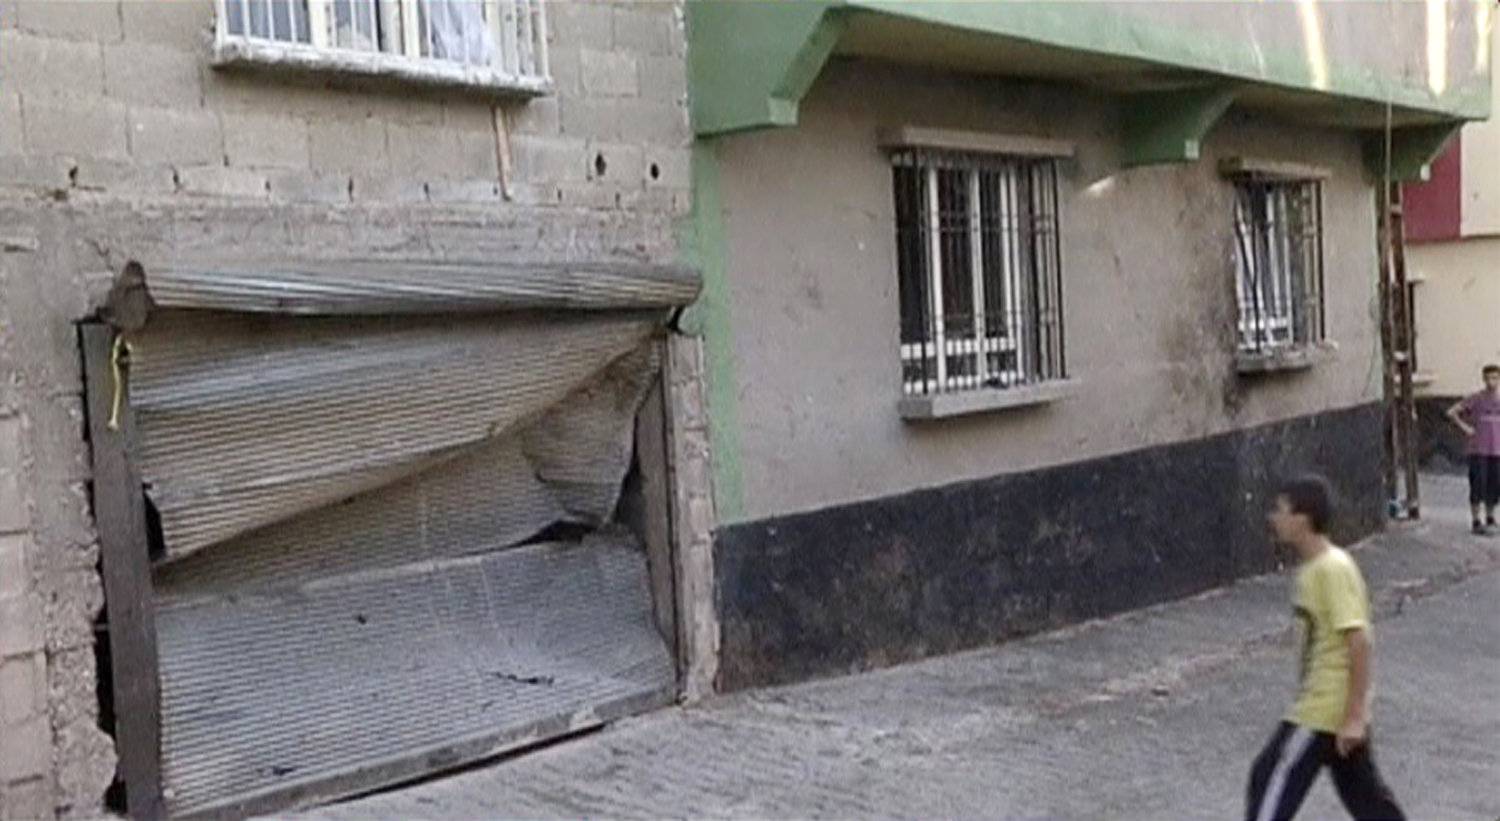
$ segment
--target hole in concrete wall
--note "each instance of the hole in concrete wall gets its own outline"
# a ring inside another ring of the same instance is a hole
[[[79,169],[77,165],[71,165],[68,172],[68,176],[70,185],[76,187],[78,181]]]
[[[112,739],[116,738],[116,721],[113,679],[112,650],[109,633],[108,601],[105,600],[93,620],[94,641],[93,646],[96,666],[95,679],[95,693],[97,705],[97,724],[100,730]],[[105,810],[123,817],[127,808],[124,784],[117,771],[103,797]],[[91,447],[90,433],[89,404],[86,400],[83,404],[84,416],[82,430],[84,441]],[[80,325],[74,325],[78,336],[78,364],[81,372],[83,365],[82,329]],[[103,579],[103,560],[102,554],[93,567],[96,573]],[[96,508],[92,497],[93,487],[90,482],[88,504],[91,511]]]
[[[112,739],[116,737],[112,661],[106,608],[101,608],[94,621],[94,650],[96,665],[96,680],[95,685],[98,708],[98,727]],[[105,808],[110,812],[122,815],[126,812],[126,802],[124,784],[117,771],[104,795]],[[96,564],[96,572],[102,572],[102,567]]]
[[[555,522],[528,539],[524,540],[520,545],[530,545],[550,543],[580,543],[584,538],[597,530],[597,528],[574,522]]]
[[[649,167],[649,172],[650,178],[654,181],[660,179],[660,169],[658,164],[652,163]]]
[[[594,162],[594,168],[596,176],[603,177],[607,170],[607,163],[602,153],[596,155]]]

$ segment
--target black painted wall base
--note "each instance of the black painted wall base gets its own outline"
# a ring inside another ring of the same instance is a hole
[[[1381,406],[1374,403],[1247,430],[1084,462],[969,482],[724,528],[716,539],[717,604],[723,629],[719,686],[725,691],[846,673],[989,644],[1000,640],[1194,594],[1276,566],[1265,531],[1264,516],[1276,480],[1307,470],[1327,474],[1343,497],[1336,537],[1351,542],[1382,527]]]
[[[1446,410],[1463,397],[1453,396],[1435,397],[1418,397],[1417,402],[1420,462],[1424,469],[1442,473],[1467,474],[1466,438],[1460,430],[1447,419]]]

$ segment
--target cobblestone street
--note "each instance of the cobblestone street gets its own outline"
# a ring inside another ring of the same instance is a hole
[[[694,708],[664,711],[489,767],[316,811],[317,819],[533,817],[987,817],[1152,819],[1237,817],[1246,770],[1291,695],[1294,673],[1285,577],[1259,578],[1194,599],[991,649],[811,685],[735,695]],[[1377,751],[1386,776],[1413,818],[1492,820],[1500,816],[1500,747],[1500,631],[1500,544],[1465,534],[1460,481],[1432,477],[1425,522],[1396,526],[1358,551],[1377,610],[1376,698]],[[1326,777],[1315,790],[1301,818],[1343,817]]]

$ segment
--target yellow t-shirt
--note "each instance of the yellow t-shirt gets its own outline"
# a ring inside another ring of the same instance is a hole
[[[1294,611],[1299,623],[1302,641],[1301,680],[1298,696],[1287,718],[1291,722],[1315,731],[1336,733],[1343,721],[1347,704],[1350,661],[1345,631],[1356,628],[1370,629],[1369,606],[1364,580],[1352,557],[1340,547],[1330,547],[1317,557],[1302,565],[1295,576]]]

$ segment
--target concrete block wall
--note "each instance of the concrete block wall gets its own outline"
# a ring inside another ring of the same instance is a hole
[[[76,323],[94,314],[116,272],[129,260],[166,261],[179,254],[214,254],[250,260],[288,255],[322,258],[402,256],[541,259],[614,257],[666,261],[679,257],[678,235],[691,205],[683,18],[680,3],[548,0],[554,93],[525,102],[347,80],[222,72],[209,65],[213,0],[0,0],[0,818],[97,816],[116,764],[112,739],[99,728],[93,626],[101,606]]]

